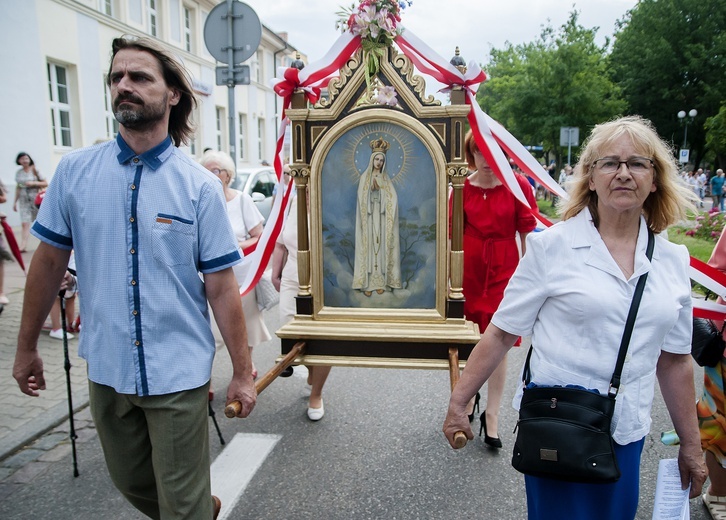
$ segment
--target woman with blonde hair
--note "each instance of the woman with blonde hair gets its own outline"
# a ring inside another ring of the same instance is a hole
[[[526,252],[509,283],[503,299],[488,328],[470,356],[458,385],[453,390],[443,431],[453,448],[455,432],[463,431],[470,440],[473,436],[465,410],[468,402],[497,367],[518,336],[531,336],[530,383],[540,386],[575,385],[607,394],[637,281],[643,273],[648,275],[629,344],[611,427],[614,451],[621,474],[615,483],[581,483],[524,475],[529,520],[549,520],[554,518],[626,520],[635,518],[638,503],[640,458],[651,423],[650,415],[656,378],[680,441],[678,460],[682,489],[690,485],[690,497],[699,496],[706,476],[697,423],[691,351],[692,308],[688,250],[655,234],[686,217],[686,211],[695,209],[693,192],[679,180],[673,153],[655,131],[651,123],[639,117],[625,117],[596,126],[585,143],[567,201],[560,202],[562,221],[545,231],[528,235]],[[524,390],[520,383],[513,405],[518,409]],[[651,260],[646,254],[646,245],[655,242]]]

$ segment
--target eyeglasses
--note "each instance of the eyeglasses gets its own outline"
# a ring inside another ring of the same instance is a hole
[[[632,157],[624,161],[620,161],[619,158],[613,157],[604,157],[594,161],[592,167],[601,173],[607,174],[611,174],[619,171],[621,164],[626,164],[629,171],[633,174],[643,174],[649,172],[654,165],[654,163],[652,159],[641,157]]]
[[[227,170],[225,169],[219,169],[216,168],[209,170],[216,175],[220,175],[223,172],[225,172],[226,174]]]

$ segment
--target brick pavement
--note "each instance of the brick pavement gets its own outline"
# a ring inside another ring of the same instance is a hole
[[[10,300],[0,315],[0,364],[3,368],[0,379],[0,482],[21,482],[25,473],[39,470],[57,457],[67,454],[70,450],[70,441],[68,437],[68,409],[66,379],[64,365],[63,342],[49,337],[47,330],[41,333],[39,347],[43,361],[47,388],[40,397],[32,398],[21,393],[12,377],[12,372],[24,293],[25,276],[17,262],[5,262],[5,292]],[[72,397],[75,411],[82,410],[76,425],[79,436],[85,439],[95,433],[87,411],[88,396],[85,361],[77,357],[77,338],[68,342],[71,365]],[[27,268],[38,242],[32,235],[27,253],[22,254]],[[18,228],[15,235],[19,236]]]

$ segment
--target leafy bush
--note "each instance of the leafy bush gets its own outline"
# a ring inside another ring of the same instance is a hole
[[[679,232],[683,231],[686,236],[690,236],[714,242],[717,242],[726,224],[726,214],[717,212],[701,213],[696,217],[694,226],[687,229],[679,227]]]

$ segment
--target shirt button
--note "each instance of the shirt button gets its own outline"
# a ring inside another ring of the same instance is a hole
[[[135,190],[136,188],[136,187],[133,183],[130,187],[131,190]]]
[[[137,314],[138,316],[138,312],[137,310],[133,310],[132,313],[132,315],[136,316]]]
[[[138,340],[134,342],[135,346],[140,346],[140,342]]]
[[[135,164],[139,162],[139,160],[136,156],[134,159],[133,157],[133,161]]]
[[[130,217],[129,221],[132,223],[136,221],[135,220],[134,217]]]
[[[131,283],[132,286],[135,286],[137,282],[135,281],[137,280],[132,280]]]
[[[135,254],[136,250],[135,252],[135,249],[131,248],[133,249],[130,249],[130,254],[133,254],[131,255]]]

